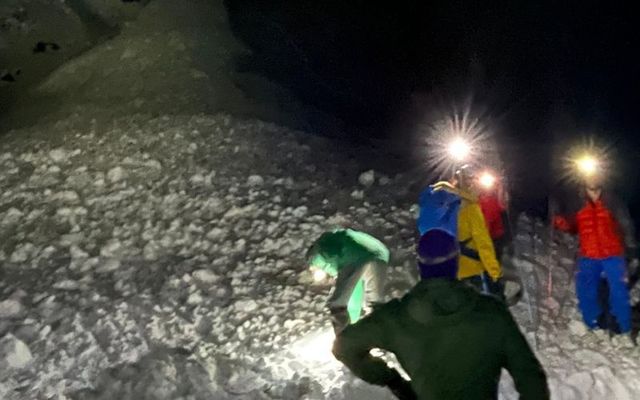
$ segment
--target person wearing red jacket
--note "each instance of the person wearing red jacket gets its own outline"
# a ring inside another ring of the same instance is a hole
[[[488,230],[494,245],[495,252],[498,260],[501,261],[504,250],[507,244],[507,239],[505,225],[505,214],[507,209],[506,202],[506,196],[503,187],[496,177],[487,172],[480,176],[480,191],[478,201],[485,219]]]
[[[567,215],[556,215],[553,219],[554,228],[568,232],[577,233],[579,241],[579,257],[576,276],[576,289],[579,305],[585,324],[592,330],[603,328],[600,316],[604,313],[598,299],[598,288],[602,275],[606,280],[609,287],[608,305],[610,314],[615,318],[620,333],[626,334],[631,331],[631,312],[629,291],[627,285],[627,260],[632,260],[633,264],[637,263],[635,234],[628,208],[612,194],[604,191],[600,177],[585,180],[585,187],[578,201]]]

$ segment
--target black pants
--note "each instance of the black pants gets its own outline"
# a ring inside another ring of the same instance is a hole
[[[492,239],[496,257],[499,263],[502,263],[502,259],[504,252],[504,250],[507,244],[507,241],[504,235],[498,238]]]

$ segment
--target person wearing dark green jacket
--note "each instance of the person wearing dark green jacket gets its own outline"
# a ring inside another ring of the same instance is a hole
[[[371,308],[384,301],[384,294],[385,270],[389,260],[389,251],[383,243],[369,234],[351,229],[339,229],[324,233],[310,248],[307,253],[307,263],[313,269],[324,271],[328,275],[335,278],[335,285],[328,301],[327,305],[330,311],[333,326],[336,334],[350,324],[357,321],[361,317],[363,303],[367,303]]]
[[[481,294],[456,280],[459,249],[456,239],[444,231],[436,229],[425,232],[418,245],[418,263],[422,281],[401,299],[389,302],[355,324],[348,327],[337,336],[333,350],[335,357],[346,365],[355,375],[372,384],[388,386],[399,399],[445,400],[494,400],[498,398],[498,387],[502,368],[506,369],[512,377],[522,400],[547,400],[550,396],[544,371],[505,305],[493,297]],[[396,370],[388,367],[384,361],[371,355],[370,351],[374,347],[394,353],[402,367],[411,378],[410,382],[404,381]]]

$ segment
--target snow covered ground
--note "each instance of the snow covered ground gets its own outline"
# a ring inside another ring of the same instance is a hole
[[[208,111],[226,105],[253,115],[267,115],[274,104],[252,104],[226,74],[232,51],[222,14],[212,34],[204,18],[195,25],[184,7],[162,0],[146,8],[140,24],[125,28],[122,35],[63,66],[37,89],[37,106],[49,100],[52,111],[37,124],[0,136],[0,399],[81,399],[94,400],[183,399],[391,399],[389,392],[357,380],[330,356],[331,332],[324,304],[329,288],[312,285],[302,259],[306,249],[324,230],[345,225],[369,232],[383,240],[392,251],[388,297],[401,296],[415,283],[414,254],[415,208],[405,197],[407,177],[368,172],[375,163],[381,172],[390,155],[376,152],[360,158],[349,157],[341,143],[275,125]],[[573,241],[561,236],[552,247],[544,224],[521,217],[517,223],[516,259],[509,262],[525,273],[531,307],[525,299],[511,309],[546,367],[554,399],[635,399],[640,397],[640,352],[615,349],[608,339],[587,334],[576,311],[571,274]],[[219,38],[206,53],[219,64],[203,68],[198,37]],[[506,375],[501,392],[504,399],[517,398]],[[553,265],[553,299],[546,296],[548,265]],[[164,25],[162,16],[179,16]]]
[[[333,142],[257,121],[240,120],[223,114],[156,118],[137,114],[116,119],[107,128],[73,118],[8,134],[0,145],[0,258],[3,276],[0,285],[0,398],[7,399],[256,399],[391,398],[384,389],[369,386],[354,378],[329,355],[330,331],[324,303],[329,288],[311,286],[302,258],[306,248],[323,230],[343,224],[366,230],[386,241],[392,250],[389,296],[401,296],[415,281],[413,262],[414,214],[410,205],[390,202],[394,179],[362,173],[356,162],[335,154]],[[515,250],[519,269],[537,274],[538,284],[531,280],[531,316],[524,300],[512,310],[537,348],[556,399],[635,399],[640,393],[639,352],[622,351],[586,332],[576,311],[573,290],[568,281],[572,240],[560,237],[550,259],[547,228],[521,216]],[[554,301],[545,300],[546,268],[554,261]],[[506,377],[502,392],[505,399],[516,398]]]

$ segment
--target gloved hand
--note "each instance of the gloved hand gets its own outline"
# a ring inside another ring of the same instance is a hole
[[[409,382],[403,379],[398,372],[394,370],[394,376],[386,385],[390,390],[398,399],[403,400],[417,400],[417,396],[413,390]]]
[[[431,185],[434,191],[445,190],[453,192],[457,192],[457,189],[450,183],[445,181],[441,181]]]
[[[500,300],[505,301],[504,288],[504,279],[501,277],[496,280],[494,280],[491,278],[487,279],[487,283],[488,289],[490,294],[499,298]]]

